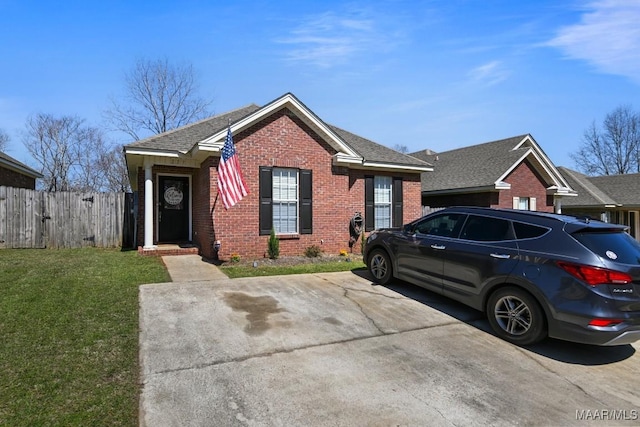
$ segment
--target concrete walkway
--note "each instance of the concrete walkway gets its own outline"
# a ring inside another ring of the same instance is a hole
[[[162,260],[167,268],[173,282],[185,282],[206,281],[222,279],[228,279],[228,277],[214,264],[198,255],[173,255],[169,256],[162,256]]]

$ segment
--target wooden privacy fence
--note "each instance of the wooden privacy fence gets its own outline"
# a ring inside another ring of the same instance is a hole
[[[13,187],[0,187],[0,248],[67,248],[90,247],[120,247],[128,242],[130,230],[133,226],[133,198],[131,194],[117,193],[45,192]]]

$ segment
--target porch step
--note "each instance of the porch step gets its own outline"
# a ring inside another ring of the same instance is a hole
[[[145,256],[157,256],[180,255],[188,255],[199,254],[199,247],[193,244],[160,244],[153,248],[149,249],[145,249],[141,246],[138,247],[138,254]]]

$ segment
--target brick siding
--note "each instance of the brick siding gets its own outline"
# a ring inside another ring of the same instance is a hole
[[[0,186],[14,187],[18,188],[35,189],[36,179],[13,170],[2,167],[0,167]]]
[[[521,197],[536,198],[536,211],[553,212],[553,197],[547,198],[546,189],[548,186],[537,171],[533,167],[528,160],[525,160],[512,171],[505,180],[512,187],[508,190],[501,190],[499,194],[499,201],[496,207],[507,208],[513,208],[513,197]]]

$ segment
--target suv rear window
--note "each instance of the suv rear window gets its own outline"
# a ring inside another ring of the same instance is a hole
[[[626,264],[640,264],[640,244],[627,233],[622,231],[581,231],[572,234],[573,237],[589,249],[603,258]]]
[[[517,239],[521,240],[522,239],[536,238],[541,236],[549,230],[547,228],[525,223],[513,222],[514,229]]]

